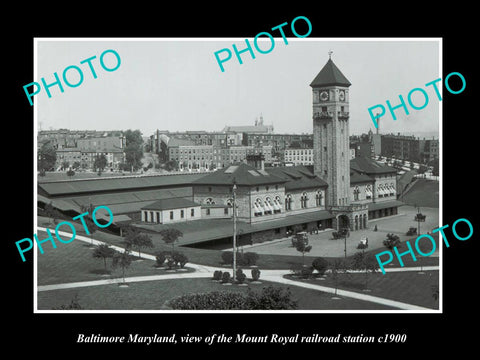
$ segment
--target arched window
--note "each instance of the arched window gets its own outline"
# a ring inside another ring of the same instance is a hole
[[[266,197],[264,201],[265,214],[268,215],[269,215],[273,214],[274,210],[273,205],[273,203],[270,197]]]
[[[358,186],[355,186],[353,193],[354,193],[354,201],[358,201],[359,199],[360,190]]]
[[[373,194],[372,193],[372,187],[371,185],[367,185],[365,188],[365,191],[366,199],[371,199]]]
[[[391,182],[390,186],[389,191],[390,189],[390,195],[395,195],[396,193],[395,187],[393,182],[392,184]]]
[[[355,222],[355,230],[358,230],[359,224],[359,220],[358,222],[359,218],[358,220],[358,215],[356,215],[354,220]]]
[[[323,197],[324,199],[323,192],[320,190],[319,189],[316,193],[316,206],[322,206],[323,204]]]
[[[308,199],[307,194],[305,191],[303,194],[302,192],[301,201],[301,206],[302,208],[306,208],[307,207],[307,203]]]
[[[262,216],[264,213],[265,209],[264,209],[262,200],[259,198],[257,198],[254,203],[254,215],[257,216]]]
[[[377,188],[377,191],[378,197],[383,197],[384,195],[385,194],[383,189],[383,185],[379,184]]]
[[[229,198],[231,199],[229,199],[226,201],[226,205],[230,207],[233,207],[234,201],[233,203],[233,199]]]
[[[367,214],[364,214],[363,217],[363,228],[366,229],[367,227]]]
[[[287,194],[285,197],[285,210],[290,210],[292,209],[291,205],[293,201],[292,196],[291,194]]]
[[[280,201],[280,196],[275,196],[274,200],[273,201],[274,213],[280,213],[281,211],[282,205]]]
[[[212,198],[209,198],[205,199],[205,204],[210,205],[214,205],[215,203],[215,202]]]

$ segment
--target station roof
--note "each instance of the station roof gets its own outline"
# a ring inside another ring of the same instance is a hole
[[[393,173],[397,174],[397,170],[394,168],[380,163],[376,161],[369,158],[363,156],[359,156],[354,158],[350,160],[350,168],[360,173],[369,175],[380,174]]]
[[[186,174],[159,175],[151,176],[133,176],[117,177],[94,179],[72,180],[47,182],[42,182],[38,183],[39,192],[48,197],[87,194],[91,194],[101,192],[113,192],[140,189],[171,187],[191,186],[192,182],[205,176],[205,173],[190,173]]]
[[[189,199],[183,198],[170,198],[166,199],[161,199],[147,205],[141,208],[143,210],[166,210],[183,208],[192,207],[198,207],[201,205]]]
[[[300,166],[284,167],[272,167],[266,168],[266,171],[276,176],[285,180],[285,190],[288,191],[305,189],[310,188],[328,187],[328,185],[325,181],[309,171],[305,166],[299,165]]]
[[[268,172],[270,171],[256,169],[255,167],[242,163],[236,165],[232,165],[218,170],[194,181],[191,185],[233,185],[234,183],[237,185],[249,186],[273,184],[281,184],[286,182],[285,180]]]

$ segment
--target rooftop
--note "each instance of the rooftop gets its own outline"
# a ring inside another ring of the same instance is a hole
[[[159,175],[147,176],[128,176],[78,180],[69,180],[38,183],[39,192],[49,197],[54,196],[66,196],[86,194],[91,195],[98,193],[118,192],[120,191],[149,189],[157,189],[171,187],[191,186],[192,182],[207,175],[204,173],[189,173],[187,174]]]
[[[233,185],[234,183],[238,185],[250,186],[272,184],[280,184],[285,182],[285,180],[272,174],[268,171],[264,170],[259,170],[254,167],[243,163],[232,165],[218,170],[212,173],[194,181],[191,185]]]
[[[349,87],[351,84],[348,80],[336,66],[330,58],[322,69],[317,75],[310,85],[312,87],[332,86],[333,85],[345,86]]]
[[[382,164],[376,161],[366,157],[362,156],[358,156],[351,160],[350,161],[350,168],[362,174],[375,174],[396,173],[397,171],[395,168]]]
[[[166,199],[161,199],[154,202],[141,208],[143,210],[164,210],[175,209],[200,206],[200,204],[194,202],[194,201],[183,198],[170,198]]]
[[[298,166],[284,167],[272,167],[266,168],[266,171],[284,180],[285,180],[285,190],[287,191],[304,189],[309,188],[327,187],[328,185],[325,181],[309,171],[305,166],[299,165]]]

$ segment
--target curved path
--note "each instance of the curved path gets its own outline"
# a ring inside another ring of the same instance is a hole
[[[342,290],[324,286],[287,279],[282,276],[291,273],[287,270],[261,270],[263,280],[316,290],[354,299],[372,302],[405,310],[436,311],[435,309],[428,308],[401,302],[379,297],[352,291]],[[197,272],[189,273],[180,273],[145,276],[128,277],[124,278],[126,282],[134,282],[164,280],[180,278],[207,278],[212,277],[213,272],[218,269],[217,267],[188,263],[188,267],[195,269]],[[116,278],[114,279],[109,279],[78,282],[37,286],[37,291],[44,291],[82,287],[104,285],[124,282],[122,278]],[[106,243],[101,241],[96,240],[80,235],[76,235],[76,239],[97,245]],[[392,268],[386,269],[386,272],[406,271],[419,271],[421,267],[411,267],[409,268]],[[141,258],[152,260],[156,260],[155,256],[148,254],[141,254]],[[438,270],[439,266],[425,266],[421,269],[425,271],[432,270]],[[115,251],[123,252],[124,248],[108,244]],[[71,236],[71,233],[59,231],[60,235]],[[38,227],[38,230],[46,231],[46,228]]]

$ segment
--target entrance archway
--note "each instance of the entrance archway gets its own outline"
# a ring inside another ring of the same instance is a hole
[[[344,214],[342,214],[338,216],[337,227],[339,232],[340,231],[348,231],[350,228],[350,222],[348,216]]]

